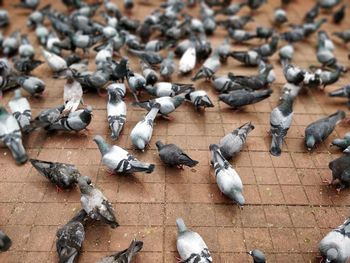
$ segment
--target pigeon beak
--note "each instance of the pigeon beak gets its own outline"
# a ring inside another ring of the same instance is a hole
[[[252,251],[249,251],[245,253],[248,253],[246,254],[252,255]]]

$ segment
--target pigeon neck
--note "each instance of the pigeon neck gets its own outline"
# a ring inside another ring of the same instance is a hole
[[[104,155],[108,152],[110,148],[108,144],[106,142],[99,140],[97,140],[95,141],[102,155]]]

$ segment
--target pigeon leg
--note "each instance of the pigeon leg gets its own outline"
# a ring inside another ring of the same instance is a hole
[[[339,192],[343,189],[340,187],[336,189],[338,195],[341,193]]]
[[[61,188],[56,185],[56,192],[59,193],[64,191],[61,189]]]
[[[323,180],[323,183],[325,183],[329,185],[332,185],[332,181],[329,179],[327,178]]]
[[[177,257],[174,258],[177,260],[177,263],[182,263],[183,262],[181,258]]]
[[[103,98],[106,98],[107,97],[107,93],[103,93],[100,89],[97,90],[98,96],[99,96]]]
[[[162,115],[163,118],[166,119],[170,121],[174,121],[175,119],[176,118],[166,115]]]
[[[109,177],[110,176],[111,176],[115,174],[115,172],[109,169],[106,170],[106,171]]]
[[[183,165],[177,165],[177,168],[184,170],[184,169]]]

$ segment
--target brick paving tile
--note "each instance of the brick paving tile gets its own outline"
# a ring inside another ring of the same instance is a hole
[[[282,155],[276,158],[269,153],[271,137],[268,133],[271,110],[279,103],[280,89],[286,82],[276,53],[269,59],[274,68],[277,81],[270,86],[274,91],[270,98],[257,104],[247,106],[236,112],[218,100],[216,92],[207,81],[197,81],[194,87],[206,90],[216,107],[196,111],[188,101],[171,114],[172,121],[157,117],[149,148],[144,152],[136,151],[131,143],[129,135],[134,126],[145,114],[145,110],[131,106],[133,99],[129,93],[125,99],[128,109],[126,124],[117,141],[112,141],[106,117],[106,99],[89,93],[84,94],[84,102],[94,107],[94,113],[89,132],[69,133],[49,133],[37,130],[22,140],[30,158],[69,163],[77,166],[82,175],[87,175],[112,203],[120,225],[116,230],[100,222],[88,222],[84,244],[78,262],[89,263],[126,248],[134,238],[144,241],[144,246],[133,262],[138,263],[177,263],[175,219],[179,217],[184,219],[189,228],[199,233],[207,244],[216,263],[253,262],[246,252],[256,248],[264,250],[269,262],[318,262],[318,243],[323,236],[339,225],[349,216],[350,200],[349,188],[338,194],[335,186],[327,186],[321,182],[332,177],[327,163],[342,155],[341,150],[330,146],[332,139],[346,135],[350,126],[345,122],[339,123],[332,134],[312,151],[305,149],[304,132],[306,125],[340,109],[347,111],[345,99],[331,99],[325,94],[349,83],[349,75],[343,75],[337,83],[327,86],[326,90],[304,89],[295,100],[293,122],[283,143]],[[20,167],[15,164],[8,149],[0,145],[0,228],[12,238],[13,244],[9,251],[0,254],[0,263],[24,263],[59,262],[55,245],[55,234],[58,228],[70,220],[80,209],[80,193],[77,187],[70,190],[57,193],[56,187],[43,177],[28,163]],[[210,164],[209,144],[216,143],[225,135],[248,121],[252,122],[255,128],[249,135],[241,152],[230,161],[243,181],[246,204],[242,209],[221,193],[216,184],[214,171]],[[100,133],[109,143],[123,147],[138,158],[156,165],[153,174],[116,175],[109,176],[106,168],[101,162],[101,156],[93,137]],[[62,104],[64,79],[53,79],[48,66],[44,64],[34,71],[33,75],[40,77],[46,82],[46,91],[42,98],[33,98],[26,94],[35,117],[42,109]],[[178,145],[199,163],[196,167],[180,169],[165,167],[159,157],[155,144],[157,140]],[[295,44],[294,64],[304,68],[316,63],[315,48],[317,44],[317,33],[306,40]],[[246,30],[254,30],[256,26],[271,26],[271,15],[281,1],[274,0],[263,6],[256,14],[255,21],[247,25]],[[26,18],[22,10],[13,8],[9,1],[4,1],[4,7],[8,8],[12,24],[3,31],[4,36],[18,28],[24,33],[30,32],[25,26]],[[299,24],[305,12],[313,5],[312,1],[294,1],[287,7],[289,23]],[[219,69],[218,76],[229,73],[248,75],[256,74],[257,69],[244,67],[232,59]],[[129,15],[140,20],[160,5],[156,0],[135,9]],[[348,50],[337,41],[335,53],[341,64],[348,65]],[[349,15],[341,25],[323,24],[329,35],[336,30],[345,30],[350,21]],[[208,37],[215,49],[222,41],[226,33],[219,27],[215,35]],[[253,40],[249,43],[231,45],[234,50],[245,50],[263,42]],[[138,60],[122,49],[122,55],[128,55],[130,68],[140,71]],[[190,83],[190,76],[174,75],[171,81],[175,83]],[[95,70],[94,51],[86,55],[90,62],[89,70]],[[4,106],[13,95],[11,91],[4,93]],[[64,11],[61,4],[51,1],[52,6]],[[36,59],[45,60],[36,47]],[[244,7],[239,15],[249,15],[249,10]],[[29,34],[32,43],[37,47],[37,41]],[[282,26],[281,31],[287,30],[287,26]],[[43,0],[42,6],[50,1]],[[194,71],[199,69],[199,63]]]

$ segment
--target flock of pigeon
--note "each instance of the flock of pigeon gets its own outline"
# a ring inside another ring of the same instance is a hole
[[[0,61],[0,93],[15,89],[13,98],[8,102],[9,114],[4,105],[0,106],[0,139],[9,149],[17,165],[27,162],[28,156],[22,142],[22,136],[27,136],[34,130],[42,129],[48,132],[77,132],[87,129],[92,120],[92,107],[84,103],[83,96],[84,92],[94,92],[101,96],[108,93],[107,114],[112,139],[117,141],[127,119],[127,106],[123,99],[128,89],[134,99],[133,106],[148,110],[147,114],[135,125],[130,134],[131,143],[137,150],[145,151],[152,137],[154,123],[158,115],[171,121],[171,113],[185,101],[193,104],[196,110],[214,106],[206,91],[195,88],[193,83],[171,83],[171,77],[174,73],[189,74],[201,63],[199,70],[193,74],[192,81],[203,79],[208,80],[219,94],[218,99],[235,110],[264,100],[272,94],[271,83],[276,79],[272,65],[268,63],[269,57],[278,51],[286,82],[282,89],[279,105],[272,110],[270,117],[271,148],[270,153],[275,156],[281,155],[283,142],[292,123],[294,100],[303,89],[314,88],[324,89],[328,85],[335,83],[348,69],[335,58],[333,41],[321,27],[328,19],[317,19],[320,11],[328,13],[333,23],[341,23],[346,13],[346,4],[341,4],[339,0],[318,0],[312,9],[307,12],[302,23],[289,25],[288,31],[280,32],[281,25],[288,22],[288,5],[291,0],[283,0],[280,8],[275,9],[273,16],[274,24],[271,28],[258,27],[252,32],[244,30],[245,25],[253,20],[254,14],[267,0],[249,0],[234,4],[229,0],[167,0],[141,21],[126,16],[136,5],[133,0],[124,0],[124,16],[116,4],[108,0],[91,4],[78,0],[61,0],[67,8],[65,12],[57,11],[50,5],[40,7],[40,0],[21,0],[17,7],[31,10],[27,18],[27,25],[35,35],[46,63],[52,72],[52,78],[66,78],[63,93],[64,103],[53,108],[43,110],[33,119],[29,102],[22,94],[22,89],[32,96],[42,96],[46,83],[30,73],[44,62],[35,58],[36,50],[26,35],[16,31],[6,36],[0,35],[0,49],[3,57]],[[111,204],[101,191],[93,185],[90,178],[81,175],[75,165],[31,159],[31,163],[39,173],[51,181],[59,189],[69,189],[79,185],[82,210],[57,232],[57,252],[61,263],[76,262],[85,237],[84,229],[90,220],[101,221],[116,229],[119,225]],[[222,193],[240,206],[244,206],[243,184],[238,174],[228,160],[238,155],[254,125],[249,121],[222,138],[217,144],[210,144],[211,164],[215,172],[217,185]],[[113,173],[153,172],[155,165],[139,160],[126,150],[116,145],[109,145],[102,136],[96,134],[94,138],[102,157],[102,163]],[[176,223],[178,229],[177,248],[182,262],[213,262],[207,245],[199,234],[188,229],[182,218],[177,218]],[[333,230],[321,240],[319,248],[322,256],[327,262],[346,263],[350,258],[350,217],[344,224]],[[350,132],[343,138],[335,139],[332,143],[345,151],[343,156],[328,163],[333,175],[328,184],[339,184],[338,192],[350,185]],[[337,124],[346,117],[345,111],[339,111],[308,125],[305,130],[305,147],[310,151],[330,135]],[[294,43],[304,40],[317,33],[317,44],[316,55],[320,66],[310,65],[309,70],[293,65]],[[156,144],[160,158],[166,165],[181,168],[185,166],[193,167],[199,163],[174,144],[166,144],[158,140]],[[230,57],[249,67],[258,67],[258,74],[250,76],[236,75],[232,73],[222,76],[216,76],[218,70]],[[130,262],[134,255],[142,249],[143,241],[132,240],[129,248],[101,259],[99,263]],[[140,59],[141,73],[137,73],[129,66],[127,57],[119,57],[119,62],[115,59],[122,48]],[[231,43],[244,43],[252,39],[263,39],[266,43],[244,51],[233,51]],[[206,36],[215,34],[217,27],[223,28],[228,32],[222,44],[214,49]],[[346,97],[350,107],[350,84],[330,93],[330,97]],[[88,60],[84,57],[92,48],[95,52],[96,71],[87,71]],[[6,251],[11,245],[11,239],[0,230],[0,251]],[[3,8],[0,12],[0,26],[5,27],[11,22],[9,13]],[[266,258],[260,250],[249,251],[255,262],[265,262]],[[345,43],[350,42],[350,29],[342,32],[332,32]],[[200,18],[193,17],[190,10],[199,4]],[[147,93],[154,97],[146,101],[139,101],[140,93]],[[250,9],[250,16],[237,15],[242,8]],[[168,55],[164,58],[161,54],[164,50]],[[175,57],[179,58],[177,71]]]

